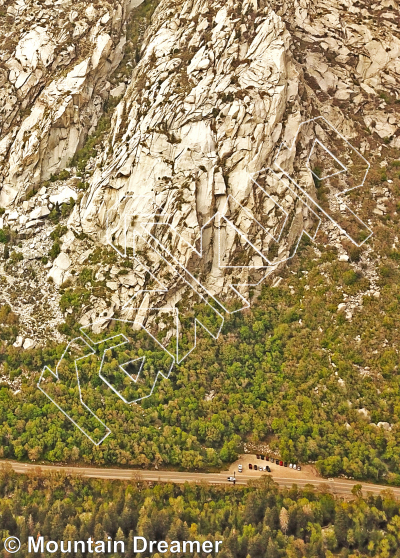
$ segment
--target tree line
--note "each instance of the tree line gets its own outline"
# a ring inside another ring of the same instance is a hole
[[[111,481],[88,479],[61,473],[42,474],[39,469],[28,475],[17,475],[8,466],[0,469],[0,535],[3,541],[9,536],[16,536],[22,541],[20,555],[27,555],[27,538],[42,536],[46,540],[86,540],[91,537],[95,541],[121,540],[125,543],[125,556],[132,556],[133,536],[141,536],[151,540],[174,540],[223,541],[218,557],[223,558],[299,558],[308,557],[334,558],[372,557],[387,558],[400,556],[400,502],[394,498],[389,490],[378,496],[370,495],[363,497],[359,485],[354,487],[352,501],[344,501],[323,490],[318,492],[310,485],[301,490],[294,485],[289,489],[280,490],[270,477],[261,478],[247,487],[217,486],[202,484],[156,484],[141,481],[138,475],[130,481]],[[36,558],[62,557],[61,552],[49,553],[35,554]],[[80,551],[68,555],[82,558],[86,556]],[[0,558],[10,557],[4,550],[0,549]],[[204,552],[194,558],[206,557]],[[136,556],[147,557],[147,553]]]

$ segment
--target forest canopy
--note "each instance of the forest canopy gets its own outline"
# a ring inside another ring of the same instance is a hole
[[[39,469],[27,476],[15,474],[10,468],[3,467],[0,472],[0,533],[3,541],[9,536],[19,537],[22,543],[20,555],[26,555],[28,537],[43,536],[45,540],[86,540],[90,537],[97,541],[111,539],[125,541],[126,556],[132,556],[133,536],[140,536],[153,540],[174,540],[223,541],[218,557],[223,558],[297,558],[310,557],[333,558],[377,557],[384,558],[400,556],[400,504],[388,490],[379,496],[362,497],[359,485],[353,488],[353,501],[343,501],[326,492],[317,492],[310,486],[300,490],[294,485],[291,489],[279,490],[271,478],[266,477],[252,482],[250,487],[217,486],[187,483],[183,485],[145,483],[137,476],[130,482],[85,479],[61,473],[42,474]],[[57,553],[43,553],[39,558],[60,557]],[[1,548],[0,557],[10,556]],[[79,550],[75,558],[85,558]]]

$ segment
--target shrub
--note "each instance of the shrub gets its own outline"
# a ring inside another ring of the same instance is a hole
[[[343,283],[348,286],[355,284],[360,278],[359,274],[352,270],[349,270],[343,273]]]
[[[61,210],[61,214],[62,218],[65,218],[69,216],[72,212],[75,205],[75,200],[72,198],[70,198],[70,202],[67,204],[63,204]]]
[[[77,309],[81,307],[83,302],[89,298],[90,294],[83,289],[77,289],[75,290],[69,289],[63,293],[60,300],[60,307],[64,312],[68,308],[73,307],[71,308]]]
[[[313,170],[313,178],[315,186],[317,189],[320,188],[320,187],[322,183],[321,179],[322,169],[320,166],[316,166]]]
[[[55,223],[59,222],[60,218],[60,211],[58,205],[58,203],[51,211],[49,215],[49,218],[51,222],[55,224]]]
[[[22,261],[24,258],[23,259],[23,255],[21,252],[13,251],[10,256],[10,262],[15,263]]]
[[[53,245],[49,253],[50,258],[53,260],[55,260],[60,253],[61,251],[60,243],[56,240]]]
[[[4,305],[0,306],[0,323],[4,325],[14,325],[18,323],[19,319],[17,314],[13,313],[9,305]]]
[[[58,225],[52,232],[50,235],[50,238],[55,241],[62,237],[63,235],[67,233],[68,229],[65,225]]]
[[[84,286],[85,285],[88,283],[92,283],[93,275],[93,271],[89,268],[84,268],[79,275],[79,283]]]
[[[38,190],[34,189],[30,191],[26,194],[25,199],[28,201],[29,200],[36,195],[37,191]]]
[[[58,179],[63,181],[69,179],[71,176],[70,172],[64,169],[63,172],[62,170],[58,176]]]
[[[71,177],[71,176],[70,172],[65,169],[58,174],[52,174],[50,178],[50,182],[54,182],[59,180],[62,181],[66,180]]]
[[[6,244],[9,240],[9,235],[6,229],[0,229],[0,243]]]
[[[362,251],[361,248],[360,248],[356,246],[352,246],[349,250],[348,253],[349,251],[350,260],[353,262],[359,262],[360,260]]]
[[[390,266],[384,265],[382,266],[381,266],[379,270],[380,274],[383,278],[389,278],[393,276],[393,270]]]

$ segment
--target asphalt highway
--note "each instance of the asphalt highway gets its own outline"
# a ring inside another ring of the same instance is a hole
[[[9,463],[16,473],[29,473],[39,469],[43,472],[59,471],[61,470],[88,478],[124,480],[132,480],[136,479],[146,481],[182,483],[189,482],[204,482],[214,484],[233,484],[226,479],[231,473],[227,471],[218,473],[197,473],[170,471],[153,471],[143,470],[61,466],[28,464],[11,461],[2,461],[1,463]],[[400,488],[390,487],[340,479],[318,479],[302,478],[300,472],[298,477],[284,478],[285,470],[277,470],[278,474],[270,475],[264,472],[264,476],[271,476],[280,487],[290,487],[294,484],[303,489],[306,485],[312,485],[317,489],[324,489],[340,496],[351,496],[353,486],[360,483],[364,494],[371,493],[375,495],[389,489],[396,497],[400,498]],[[245,485],[251,480],[257,479],[261,476],[245,473],[236,473],[236,485]]]

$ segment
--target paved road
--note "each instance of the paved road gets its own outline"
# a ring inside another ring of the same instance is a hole
[[[146,481],[183,483],[188,482],[205,482],[215,484],[232,484],[227,481],[228,472],[216,473],[194,473],[170,471],[154,471],[126,469],[113,469],[82,467],[67,467],[45,465],[25,464],[11,461],[7,461],[16,473],[25,473],[40,468],[43,472],[58,471],[62,470],[90,478],[104,479],[131,480],[135,478]],[[326,487],[330,492],[342,496],[350,496],[354,484],[362,484],[364,494],[370,492],[376,495],[389,488],[384,486],[367,483],[360,483],[338,479],[333,480],[301,478],[301,472],[297,478],[285,478],[283,469],[282,476],[264,474],[272,477],[275,482],[282,487],[290,487],[295,483],[300,489],[308,485],[312,485],[316,488]],[[237,473],[237,485],[246,485],[248,481],[261,477],[245,473]],[[400,488],[390,488],[395,496],[400,498]]]

